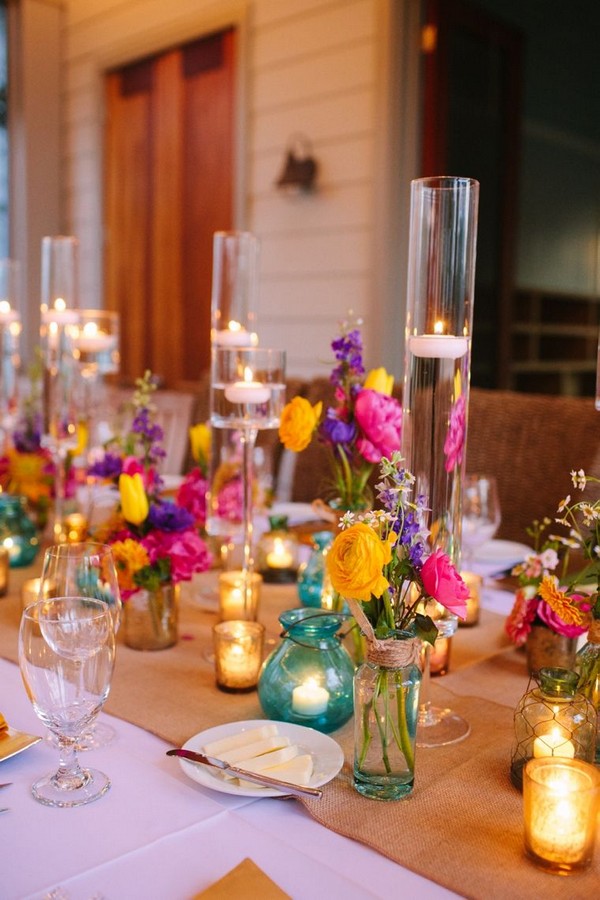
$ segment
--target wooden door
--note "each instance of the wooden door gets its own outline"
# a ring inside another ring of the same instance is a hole
[[[235,31],[230,29],[106,74],[105,191],[105,288],[107,308],[121,312],[123,379],[130,382],[149,368],[168,386],[198,379],[210,366],[210,304],[213,232],[232,228],[233,212],[234,69]]]
[[[507,387],[509,378],[510,328],[513,301],[517,219],[521,74],[521,37],[518,32],[489,16],[481,7],[461,0],[427,0],[427,24],[424,31],[424,106],[422,172],[425,176],[452,175],[473,177],[481,181],[474,314],[472,369],[473,384],[483,387]]]

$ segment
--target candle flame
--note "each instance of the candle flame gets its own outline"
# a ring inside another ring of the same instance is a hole
[[[229,331],[238,332],[242,330],[242,327],[240,323],[234,320],[230,320],[228,324],[228,329]]]
[[[98,326],[96,322],[91,321],[84,324],[83,328],[83,332],[84,336],[89,337],[96,337],[98,334]]]
[[[57,311],[64,311],[66,308],[66,304],[65,300],[61,297],[57,297],[54,302],[54,309]]]
[[[5,314],[11,311],[10,301],[6,300],[2,300],[1,302],[0,300],[0,313]]]
[[[252,382],[254,377],[254,375],[252,369],[248,366],[247,365],[244,369],[244,381],[248,383]]]
[[[444,334],[445,326],[444,327],[444,322],[441,320],[439,320],[434,323],[434,334],[438,334],[440,335]]]

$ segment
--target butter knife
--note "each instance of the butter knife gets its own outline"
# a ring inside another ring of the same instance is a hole
[[[172,749],[166,752],[166,756],[174,756],[183,758],[192,762],[214,767],[231,776],[263,786],[270,787],[280,790],[285,794],[297,796],[307,796],[321,798],[323,793],[321,789],[298,785],[287,782],[262,774],[256,774],[227,763],[222,760],[199,753],[181,748],[182,749]]]

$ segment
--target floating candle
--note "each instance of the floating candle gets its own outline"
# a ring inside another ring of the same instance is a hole
[[[80,351],[86,353],[98,353],[110,351],[115,347],[116,341],[115,337],[104,331],[100,330],[95,322],[87,322],[81,330],[77,340],[77,346]]]
[[[286,547],[283,539],[276,536],[273,540],[273,549],[266,555],[266,562],[268,567],[277,569],[290,568],[294,565],[294,560],[293,556]]]
[[[549,733],[536,737],[533,743],[533,757],[538,758],[551,757],[574,758],[575,753],[575,749],[573,744],[559,728],[555,727]]]
[[[326,712],[330,697],[328,690],[318,684],[314,678],[308,678],[304,683],[294,688],[292,694],[292,711],[299,715],[310,716],[316,716]]]
[[[468,349],[468,339],[464,337],[442,334],[423,334],[410,336],[408,340],[408,348],[414,356],[422,358],[457,359],[465,355]]]
[[[248,347],[257,345],[257,334],[248,331],[238,323],[230,322],[228,329],[218,330],[213,333],[213,343],[219,346],[228,347]]]
[[[261,404],[269,401],[271,394],[270,388],[266,385],[262,383],[254,381],[239,381],[226,386],[224,393],[226,398],[230,403],[241,404]]]

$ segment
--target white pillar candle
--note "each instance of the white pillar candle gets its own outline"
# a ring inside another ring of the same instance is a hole
[[[468,338],[459,336],[442,334],[422,334],[409,336],[408,341],[409,350],[414,356],[422,358],[457,359],[465,355],[468,349]]]
[[[255,346],[258,342],[256,334],[248,330],[236,322],[230,322],[228,328],[214,331],[213,334],[213,343],[219,346],[230,347],[244,347]]]
[[[316,716],[322,714],[327,708],[330,696],[328,691],[323,687],[318,684],[314,678],[308,678],[305,682],[293,689],[292,696],[292,711],[298,715],[311,716]]]

